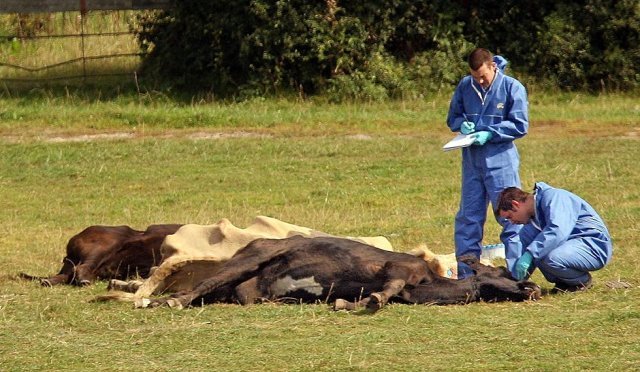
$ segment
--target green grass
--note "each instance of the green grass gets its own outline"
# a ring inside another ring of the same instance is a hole
[[[531,134],[518,141],[524,189],[541,180],[574,191],[592,203],[608,223],[615,241],[614,262],[594,274],[595,288],[583,294],[548,296],[535,303],[476,304],[444,307],[393,305],[370,317],[330,311],[326,305],[214,305],[183,310],[161,309],[134,310],[130,303],[88,303],[93,296],[106,293],[105,281],[86,288],[44,288],[11,278],[20,270],[42,275],[58,271],[67,239],[90,224],[127,224],[141,229],[152,223],[175,222],[211,224],[224,217],[244,228],[259,214],[340,235],[386,235],[397,250],[406,251],[423,242],[439,254],[452,252],[453,221],[459,197],[459,152],[443,153],[439,148],[451,135],[444,123],[448,101],[446,97],[392,103],[331,105],[315,101],[257,100],[240,103],[178,103],[165,96],[98,98],[79,95],[53,96],[44,91],[25,98],[5,95],[0,100],[0,255],[0,370],[131,370],[140,369],[171,370],[327,370],[332,369],[433,370],[636,370],[640,367],[639,298],[640,172],[637,163],[639,132],[637,99],[626,96],[531,96]],[[131,132],[131,138],[77,142],[59,140],[80,135]],[[485,243],[498,242],[498,225],[489,218]],[[609,290],[604,283],[621,279],[632,283],[631,289]],[[204,132],[235,134],[225,138],[207,139]],[[552,286],[537,272],[533,277],[547,291]]]
[[[249,130],[288,136],[355,133],[364,132],[374,135],[380,133],[423,135],[427,134],[448,135],[442,128],[448,108],[449,96],[435,95],[421,100],[397,101],[382,103],[361,103],[329,104],[320,98],[304,101],[292,99],[257,99],[240,102],[183,101],[165,93],[155,92],[141,95],[129,94],[119,95],[117,91],[93,90],[69,90],[55,93],[46,89],[34,89],[27,95],[16,95],[9,88],[0,91],[0,134],[18,133],[24,136],[46,133],[67,133],[101,131],[130,131],[142,135],[159,131],[208,129],[226,131]],[[640,106],[635,96],[627,94],[593,96],[576,93],[553,94],[530,95],[530,115],[539,135],[556,135],[556,129],[563,128],[566,135],[581,134],[615,134],[625,136],[632,132],[637,134],[637,119],[640,115]]]

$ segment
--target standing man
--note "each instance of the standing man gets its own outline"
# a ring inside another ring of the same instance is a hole
[[[603,268],[611,259],[613,250],[611,237],[605,224],[596,211],[584,200],[576,195],[565,190],[554,188],[542,182],[537,182],[532,195],[516,187],[509,187],[500,194],[497,210],[500,216],[509,220],[513,223],[524,225],[520,232],[521,249],[520,255],[515,262],[507,262],[508,268],[516,280],[522,280],[528,277],[537,266],[546,279],[555,284],[554,292],[572,292],[586,289],[591,286],[592,280],[590,272]]]
[[[455,249],[457,257],[470,253],[480,257],[484,227],[489,202],[496,208],[499,193],[505,188],[511,186],[520,186],[519,167],[519,154],[513,141],[524,136],[529,130],[527,92],[520,82],[504,73],[507,62],[502,56],[495,56],[486,49],[478,48],[471,52],[468,58],[470,74],[462,79],[453,94],[447,118],[447,125],[454,132],[473,135],[475,140],[473,145],[462,149],[462,189],[460,207],[455,219]],[[496,215],[496,219],[504,227],[499,239],[505,244],[506,259],[514,259],[519,248],[518,233],[520,226],[514,225]],[[469,268],[461,264],[458,269],[458,278],[470,275]]]

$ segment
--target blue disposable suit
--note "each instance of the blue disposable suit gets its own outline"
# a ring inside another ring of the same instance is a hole
[[[463,121],[474,121],[476,131],[487,131],[492,133],[492,137],[484,146],[473,145],[462,149],[462,193],[459,210],[455,220],[455,245],[457,257],[470,253],[480,257],[484,223],[486,219],[489,202],[495,207],[500,193],[504,188],[512,186],[520,187],[519,166],[519,154],[513,141],[527,134],[529,124],[527,94],[523,85],[515,79],[504,74],[507,61],[498,55],[493,58],[498,68],[494,79],[489,88],[485,89],[469,75],[463,78],[458,85],[452,97],[446,123],[453,132],[459,132]],[[512,224],[505,219],[495,216],[503,228],[500,238],[505,245],[507,259],[517,259],[517,257],[509,257],[509,253],[518,250],[514,247],[520,247],[518,233],[521,226]]]
[[[535,200],[535,216],[530,222],[524,225],[520,232],[521,250],[513,254],[518,256],[528,250],[532,255],[534,266],[537,266],[548,281],[554,283],[560,282],[571,285],[577,285],[587,282],[588,272],[600,269],[606,265],[611,259],[613,250],[611,237],[605,224],[596,211],[583,199],[565,190],[554,188],[542,182],[538,182],[535,186],[534,196]],[[507,267],[511,272],[514,268],[516,259],[507,259]],[[531,267],[529,273],[535,268]]]

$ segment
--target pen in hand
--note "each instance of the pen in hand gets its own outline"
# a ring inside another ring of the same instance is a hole
[[[462,114],[465,121],[462,122],[460,132],[463,134],[470,134],[474,132],[475,130],[475,125],[476,124],[471,121],[469,121],[467,116],[463,111]]]

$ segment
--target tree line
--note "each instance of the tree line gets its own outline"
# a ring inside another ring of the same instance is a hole
[[[640,3],[636,0],[527,1],[509,0],[459,0],[413,1],[391,0],[346,1],[332,0],[313,1],[297,0],[184,0],[174,2],[169,9],[140,15],[135,29],[141,48],[148,53],[143,63],[143,73],[155,81],[184,89],[210,92],[223,96],[241,96],[264,95],[292,92],[303,95],[324,94],[334,99],[376,99],[413,96],[450,88],[467,72],[466,55],[478,45],[508,58],[510,74],[564,90],[605,90],[626,91],[638,88],[640,84]]]

